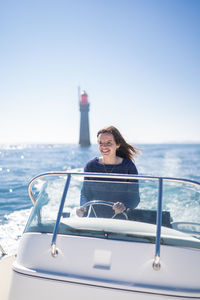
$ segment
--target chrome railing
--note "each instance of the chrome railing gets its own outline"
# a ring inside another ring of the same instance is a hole
[[[56,248],[56,241],[58,229],[60,222],[61,216],[62,214],[65,201],[71,178],[71,176],[72,175],[68,174],[65,186],[63,192],[62,196],[58,213],[56,223],[54,228],[52,241],[51,246],[51,253],[53,257],[56,257],[58,254],[58,250]]]
[[[34,204],[36,201],[33,195],[32,190],[33,185],[35,181],[41,178],[52,176],[67,176],[66,182],[64,188],[56,221],[53,232],[53,235],[51,245],[51,253],[52,257],[56,257],[58,255],[58,251],[56,247],[56,240],[59,226],[61,217],[70,182],[72,176],[83,176],[99,178],[111,178],[124,179],[147,180],[158,181],[158,204],[157,208],[156,229],[155,255],[152,266],[154,270],[160,270],[161,266],[160,259],[160,244],[161,236],[162,214],[162,203],[163,185],[163,181],[183,183],[189,184],[200,188],[200,182],[188,179],[180,178],[167,177],[163,177],[139,175],[135,175],[129,174],[130,175],[123,174],[89,173],[59,172],[51,172],[47,173],[44,173],[37,176],[32,179],[29,185],[28,191],[31,199]]]

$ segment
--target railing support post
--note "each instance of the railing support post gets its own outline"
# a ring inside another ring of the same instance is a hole
[[[64,205],[66,197],[70,182],[71,176],[71,174],[68,174],[67,178],[63,192],[63,194],[61,200],[59,209],[56,222],[53,233],[52,241],[51,246],[51,254],[54,258],[58,255],[58,251],[56,247],[56,243],[57,233],[60,222],[61,217]]]
[[[156,222],[157,226],[156,235],[155,254],[155,255],[153,263],[153,269],[157,271],[158,269],[159,271],[161,267],[160,260],[160,244],[161,234],[162,216],[162,200],[163,186],[163,182],[162,178],[159,178],[159,183],[158,200],[157,215]]]

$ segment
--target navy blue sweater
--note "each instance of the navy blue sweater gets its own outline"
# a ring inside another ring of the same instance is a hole
[[[138,181],[133,179],[133,180],[114,179],[108,178],[106,180],[107,183],[103,182],[99,182],[103,179],[93,178],[89,178],[85,177],[86,182],[84,182],[81,194],[81,205],[82,205],[89,201],[94,200],[102,200],[106,201],[115,202],[119,201],[123,203],[128,208],[135,208],[138,204],[140,200],[139,198]],[[98,173],[105,173],[128,174],[139,174],[135,165],[130,159],[124,158],[123,159],[122,163],[114,165],[108,164],[104,165],[100,163],[97,157],[87,163],[84,169],[85,172]],[[124,181],[128,183],[126,183],[117,185],[117,184],[111,182],[116,181]],[[94,180],[98,180],[95,184]],[[130,185],[131,181],[134,184]],[[93,182],[89,181],[93,180]]]
[[[122,163],[114,165],[110,164],[103,164],[99,163],[99,161],[97,157],[95,157],[87,163],[84,169],[85,172],[107,173],[132,174],[138,174],[137,168],[136,167],[132,160],[125,158],[124,157]]]

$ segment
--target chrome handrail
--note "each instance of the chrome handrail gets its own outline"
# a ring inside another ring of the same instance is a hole
[[[160,259],[160,244],[161,236],[162,214],[162,201],[163,185],[163,181],[175,182],[189,184],[200,188],[200,182],[193,180],[182,178],[165,177],[157,176],[142,175],[124,174],[94,173],[78,172],[80,173],[72,172],[47,172],[49,173],[44,173],[37,176],[32,179],[29,185],[28,191],[31,199],[34,205],[36,201],[32,193],[32,187],[34,183],[37,179],[46,177],[51,176],[67,176],[67,178],[60,204],[59,210],[57,216],[56,223],[54,228],[51,246],[51,254],[54,258],[58,255],[58,251],[56,247],[56,241],[58,229],[63,209],[66,197],[70,182],[71,176],[80,176],[100,178],[106,178],[130,179],[141,180],[139,179],[147,180],[158,181],[159,185],[158,186],[158,202],[156,224],[156,235],[155,250],[155,254],[152,266],[154,270],[160,270],[161,266]]]
[[[200,182],[194,180],[182,178],[165,177],[161,176],[140,175],[126,174],[117,174],[111,173],[113,174],[105,173],[95,173],[87,172],[89,173],[83,172],[67,172],[63,171],[59,172],[55,171],[56,172],[48,172],[40,174],[36,176],[30,181],[28,189],[28,193],[34,205],[36,201],[37,200],[35,200],[31,190],[34,183],[37,179],[45,177],[54,176],[68,176],[68,174],[71,174],[71,176],[82,176],[100,178],[104,177],[105,178],[111,178],[116,177],[120,179],[136,179],[134,180],[144,179],[148,180],[157,181],[161,178],[166,181],[173,182],[185,183],[193,185],[200,187]]]

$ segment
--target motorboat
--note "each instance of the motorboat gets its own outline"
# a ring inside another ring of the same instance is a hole
[[[140,300],[191,299],[200,299],[200,182],[179,178],[134,175],[63,172],[48,172],[34,177],[29,184],[29,194],[33,204],[29,218],[20,241],[16,256],[9,256],[0,248],[1,255],[0,266],[1,285],[0,300],[39,300],[70,299],[77,300],[81,298],[89,300],[112,299]],[[117,202],[123,203],[127,209],[117,214],[112,205]],[[81,208],[83,212],[82,217],[78,212]]]

